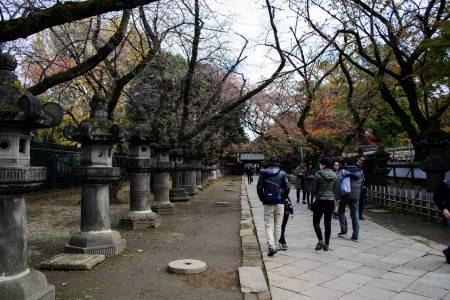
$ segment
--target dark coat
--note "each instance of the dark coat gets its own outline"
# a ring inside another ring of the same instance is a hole
[[[270,177],[270,180],[274,182],[279,185],[282,190],[282,199],[287,199],[289,194],[290,188],[290,184],[287,177],[287,174],[278,167],[279,166],[271,165],[264,169],[261,169],[260,174],[257,185],[257,192],[260,200],[265,204],[277,204],[271,202],[266,199],[263,182]],[[280,202],[281,205],[284,202]]]

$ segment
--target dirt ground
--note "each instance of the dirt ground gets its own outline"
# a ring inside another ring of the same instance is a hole
[[[401,234],[411,236],[418,236],[426,238],[432,241],[446,245],[450,243],[450,230],[447,225],[440,222],[438,223],[434,223],[423,219],[419,216],[402,214],[395,212],[370,212],[371,209],[376,207],[369,207],[365,210],[364,214],[377,224],[381,225]]]
[[[110,258],[88,271],[63,272],[59,271],[44,271],[49,282],[56,286],[56,298],[68,300],[85,299],[242,299],[237,276],[237,270],[241,262],[241,255],[239,234],[240,208],[240,177],[225,177],[216,182],[188,202],[177,202],[174,215],[163,215],[160,228],[135,231],[128,231],[117,228],[118,221],[128,210],[128,204],[111,206],[111,217],[113,229],[118,230],[127,241],[127,248],[121,255]],[[63,245],[68,242],[71,233],[79,231],[79,219],[80,213],[79,199],[50,199],[46,201],[27,201],[28,227],[28,236],[31,266],[37,269],[40,262],[63,251]],[[165,271],[169,261],[191,257],[207,262],[208,269],[205,273],[194,275],[176,275]],[[215,207],[215,201],[230,201],[232,206],[224,207]],[[230,181],[234,183],[234,191],[224,191]]]

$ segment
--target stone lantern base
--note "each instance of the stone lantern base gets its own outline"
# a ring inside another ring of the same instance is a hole
[[[70,253],[95,254],[102,254],[108,257],[114,256],[119,254],[125,249],[126,243],[124,239],[121,236],[119,232],[111,230],[106,230],[104,231],[82,232],[72,235],[72,236],[68,245],[65,245],[65,252]]]
[[[166,201],[167,202],[153,202],[152,206],[151,207],[153,211],[160,215],[164,215],[173,214],[173,213],[175,206],[174,204]]]
[[[137,230],[151,228],[158,228],[161,223],[161,219],[159,215],[152,211],[138,211],[136,212],[130,211],[126,217],[120,219],[120,226],[123,228],[133,230]]]
[[[170,201],[173,202],[178,202],[187,201],[191,198],[190,197],[188,193],[185,189],[181,188],[175,188],[170,190],[170,195],[169,193]]]
[[[30,269],[27,274],[18,278],[0,282],[0,294],[2,299],[15,300],[26,300],[30,299],[37,300],[55,300],[55,289],[53,285],[49,285],[44,274],[38,271]]]

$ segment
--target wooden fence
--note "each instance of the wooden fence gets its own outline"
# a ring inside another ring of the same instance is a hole
[[[442,218],[440,211],[437,208],[433,201],[433,194],[428,192],[422,188],[408,188],[393,186],[372,186],[368,188],[368,193],[367,202],[381,206],[382,206],[388,209],[403,212],[403,213],[419,215],[430,219],[441,220]]]

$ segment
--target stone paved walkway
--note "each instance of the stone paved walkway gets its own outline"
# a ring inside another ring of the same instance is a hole
[[[350,235],[346,238],[338,238],[339,226],[337,219],[332,221],[332,238],[330,242],[331,251],[314,251],[317,240],[312,225],[312,213],[303,204],[294,203],[294,218],[288,221],[286,239],[289,247],[288,251],[280,251],[272,257],[267,257],[267,248],[264,230],[263,208],[257,196],[256,189],[257,177],[253,184],[247,186],[247,190],[270,287],[273,300],[315,299],[326,300],[336,299],[351,300],[378,299],[382,300],[393,299],[398,300],[443,299],[450,300],[450,265],[446,264],[441,252],[442,246],[419,237],[402,236],[368,220],[360,222],[360,242],[354,242],[349,239]],[[291,193],[291,199],[295,199],[295,189]]]

